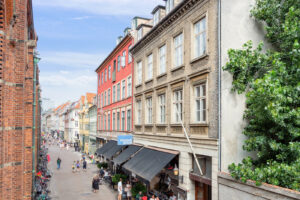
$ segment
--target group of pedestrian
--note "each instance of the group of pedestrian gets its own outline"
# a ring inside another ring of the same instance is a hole
[[[86,172],[87,167],[87,163],[85,159],[83,159],[82,164],[82,166],[79,160],[73,162],[72,167],[72,171],[73,173],[78,172],[80,172],[81,165],[84,172],[85,170]]]

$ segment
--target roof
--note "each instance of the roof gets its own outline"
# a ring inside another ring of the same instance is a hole
[[[134,154],[139,150],[143,147],[142,146],[132,145],[128,145],[130,146],[123,151],[115,158],[113,160],[114,164],[120,165],[130,159],[130,157]]]
[[[97,95],[94,93],[86,93],[87,102],[89,103],[93,103],[93,98]]]
[[[105,144],[100,148],[99,147],[96,151],[97,155],[102,155],[111,148],[113,147],[116,141],[110,140],[112,141],[110,141]]]
[[[103,153],[103,156],[108,159],[110,159],[124,148],[128,145],[118,145],[116,141],[113,141],[113,146],[107,151]]]
[[[144,26],[150,28],[154,27],[153,26],[148,24],[143,23],[139,25],[139,27],[138,25],[136,29],[138,30],[142,27]]]
[[[154,14],[157,10],[161,9],[165,9],[165,6],[159,5],[155,7],[151,13],[152,14]]]

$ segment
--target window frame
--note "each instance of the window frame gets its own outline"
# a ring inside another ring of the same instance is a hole
[[[122,99],[123,101],[126,97],[126,80],[122,80],[122,93],[121,97],[122,95]]]
[[[108,80],[112,79],[111,78],[111,65],[109,65],[108,68]]]
[[[131,131],[131,119],[132,121],[131,117],[132,119],[131,109],[127,109],[127,131]]]
[[[121,69],[121,58],[120,54],[117,58],[117,71],[119,72]]]
[[[166,73],[166,60],[167,62],[166,53],[166,44],[165,44],[161,46],[160,47],[158,51],[159,57],[159,72],[158,76],[159,75]],[[162,55],[162,52],[161,54],[163,47],[164,49],[164,55]],[[164,64],[162,65],[162,59],[163,58],[164,58],[164,62],[163,62]],[[164,70],[162,70],[162,67],[163,66],[164,66]]]
[[[172,67],[175,68],[182,66],[184,63],[184,36],[183,32],[180,32],[180,33],[176,35],[173,39],[173,63]],[[180,55],[181,56],[177,55],[179,48],[180,50]],[[178,43],[180,42],[180,44],[179,44],[177,44],[177,40],[178,38]],[[180,58],[180,64],[178,58]],[[181,38],[180,40],[179,39],[180,38]]]
[[[159,94],[158,97],[158,103],[159,111],[158,115],[159,115],[158,117],[160,125],[161,124],[165,124],[166,122],[166,95],[164,92],[163,94]],[[163,99],[164,101],[161,100]]]
[[[207,50],[207,18],[208,17],[204,16],[202,18],[198,20],[194,23],[193,24],[193,30],[192,34],[193,42],[193,46],[192,51],[193,59],[196,59],[206,54]],[[201,43],[200,43],[202,34],[203,36],[204,34],[204,41],[203,39],[204,45],[204,50],[201,54],[200,50],[201,48]],[[203,22],[204,26],[204,30],[201,30],[201,23],[204,19],[205,21]],[[195,33],[197,24],[199,24],[199,32],[197,33]],[[199,46],[196,45],[198,45],[197,40],[198,36],[199,38]],[[197,53],[198,50],[197,50],[199,47],[199,52]]]
[[[142,61],[138,61],[140,62],[137,62],[137,81],[136,85],[138,85],[142,84],[142,78],[143,74],[142,65]]]
[[[131,97],[132,95],[132,77],[130,76],[128,76],[127,81],[127,97]]]
[[[153,79],[153,53],[152,53],[148,55],[147,58],[147,71],[146,76],[147,74],[146,81]]]
[[[207,123],[207,83],[205,82],[203,82],[193,86],[194,94],[194,100],[193,98],[195,109],[194,117],[196,123]],[[203,104],[201,107],[201,103],[204,99],[204,104],[205,108],[203,110]],[[205,94],[203,96],[203,89],[202,92],[202,97],[201,94],[201,88],[204,88],[204,92]],[[199,86],[199,97],[197,94],[197,89]],[[197,101],[199,101],[199,108],[198,110]],[[203,112],[202,115],[202,120],[201,117],[201,112]],[[199,121],[198,118],[198,111],[199,113]]]
[[[153,100],[152,96],[148,97],[146,99],[146,121],[145,119],[146,124],[152,124],[153,122],[153,115],[152,117],[153,111]]]
[[[175,116],[173,115],[172,114],[173,118],[172,122],[173,121],[175,123],[181,123],[179,122],[183,121],[183,116],[184,118],[183,113],[184,113],[183,110],[183,89],[178,89],[173,91],[173,102],[172,100],[173,108]],[[178,96],[179,91],[181,93],[180,95],[180,99],[175,97],[177,96],[176,95]],[[179,106],[180,110],[179,109],[177,114],[177,105],[181,105]],[[178,117],[178,113],[180,114]]]
[[[117,84],[117,102],[121,100],[121,89],[120,86],[121,88],[120,82]]]
[[[107,99],[108,101],[108,105],[112,104],[111,103],[111,89],[108,89],[108,95]]]

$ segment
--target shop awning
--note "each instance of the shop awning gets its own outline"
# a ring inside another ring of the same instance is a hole
[[[116,141],[113,141],[113,145],[106,151],[102,154],[105,158],[110,159],[117,153],[123,149],[123,148],[127,146],[125,145],[118,145]]]
[[[105,144],[100,148],[99,147],[96,151],[97,155],[103,155],[103,153],[104,153],[113,147],[116,142],[117,141],[110,140],[112,141],[110,141]]]
[[[120,165],[121,164],[125,162],[134,154],[139,150],[143,147],[142,146],[130,145],[129,147],[125,149],[122,153],[115,158],[113,160],[114,164]]]
[[[165,150],[167,151],[160,151],[156,149],[148,148],[144,148],[140,151],[126,163],[124,164],[123,168],[150,182],[176,155],[178,155],[178,152],[171,151]]]

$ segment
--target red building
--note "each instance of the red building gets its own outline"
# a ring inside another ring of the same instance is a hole
[[[105,139],[115,138],[119,134],[131,133],[133,125],[132,121],[133,119],[132,114],[133,106],[132,102],[133,100],[132,96],[133,86],[133,61],[129,51],[130,48],[133,44],[133,39],[129,33],[123,38],[119,38],[119,42],[115,48],[96,70],[98,77],[97,98],[98,100],[97,105],[98,109],[97,114],[97,127],[98,137]]]

